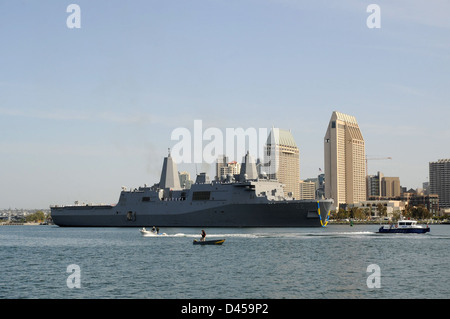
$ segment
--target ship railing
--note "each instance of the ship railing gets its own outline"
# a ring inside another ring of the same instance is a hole
[[[177,197],[175,198],[163,198],[160,200],[165,201],[185,201],[186,199],[186,197]]]

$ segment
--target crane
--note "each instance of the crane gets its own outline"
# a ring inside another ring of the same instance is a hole
[[[368,158],[366,154],[366,175],[368,175],[368,160],[383,160],[392,159],[392,157],[388,157],[374,158]]]

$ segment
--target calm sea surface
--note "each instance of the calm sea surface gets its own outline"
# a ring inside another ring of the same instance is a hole
[[[170,235],[165,237],[143,237],[137,228],[61,228],[57,226],[0,226],[0,298],[190,298],[243,298],[369,298],[373,299],[396,298],[450,298],[450,225],[431,225],[431,232],[427,234],[377,234],[378,225],[330,225],[325,228],[206,228],[207,238],[227,238],[223,246],[193,246],[192,240],[199,237],[201,229],[193,228],[166,228],[160,230]],[[368,277],[376,274],[368,270],[368,265],[376,264],[380,271],[380,288],[368,288]],[[67,269],[69,265],[79,265],[79,288],[68,288],[67,279],[78,274]]]

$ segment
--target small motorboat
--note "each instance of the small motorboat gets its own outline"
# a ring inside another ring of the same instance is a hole
[[[430,232],[430,228],[428,226],[418,225],[417,226],[417,221],[413,220],[400,220],[394,226],[393,224],[380,227],[378,233],[423,233]]]
[[[141,229],[140,228],[140,233],[144,236],[167,236],[167,234],[165,233],[160,233],[155,230],[151,230],[149,231],[145,229],[145,227]]]
[[[202,241],[200,240],[194,239],[193,244],[196,245],[222,245],[225,241],[225,239],[209,240]]]

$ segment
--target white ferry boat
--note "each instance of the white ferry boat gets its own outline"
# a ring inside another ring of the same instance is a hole
[[[400,220],[395,224],[387,225],[380,227],[378,233],[423,233],[430,232],[430,229],[428,225],[425,226],[421,225],[417,225],[417,221],[413,220]]]

